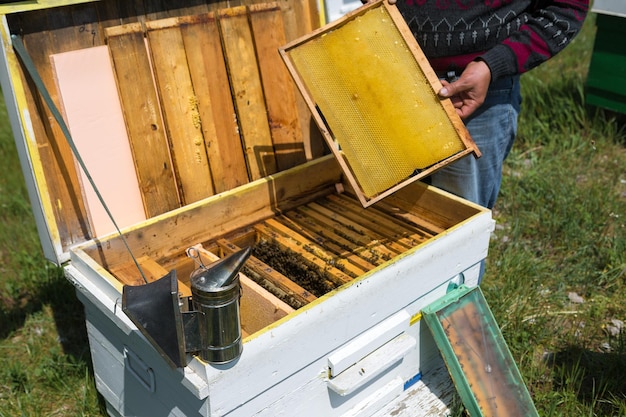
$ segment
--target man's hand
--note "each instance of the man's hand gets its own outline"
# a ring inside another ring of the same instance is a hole
[[[462,73],[458,80],[451,83],[444,80],[442,81],[443,87],[438,94],[440,98],[450,98],[457,112],[462,119],[466,118],[482,105],[485,99],[491,80],[491,73],[489,68],[484,61],[471,61]]]

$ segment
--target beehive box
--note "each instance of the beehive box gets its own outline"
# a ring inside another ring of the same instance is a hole
[[[626,77],[626,48],[620,40],[624,38],[624,24],[626,17],[626,4],[618,0],[596,0],[593,5],[592,11],[596,13],[596,35],[588,74],[586,82],[586,101],[590,104],[621,113],[626,113],[626,85],[624,81]]]
[[[279,46],[313,29],[317,21],[315,5],[300,1],[230,7],[224,3],[143,1],[138,3],[106,0],[95,2],[59,1],[2,4],[0,78],[46,257],[62,265],[84,306],[96,383],[111,416],[296,416],[445,415],[455,392],[431,337],[421,322],[420,310],[446,293],[449,285],[477,285],[480,262],[486,258],[492,223],[490,211],[416,181],[365,209],[359,202],[335,157],[325,154],[317,132],[278,55]],[[245,336],[242,356],[227,365],[211,365],[190,354],[185,368],[172,369],[120,308],[123,285],[141,284],[131,253],[151,280],[175,269],[184,290],[194,263],[184,254],[191,245],[202,249],[205,260],[221,257],[241,247],[253,246],[253,255],[244,268],[241,322]],[[107,219],[42,95],[13,49],[14,36],[20,36],[56,106],[60,107],[80,154],[122,230],[120,235]]]

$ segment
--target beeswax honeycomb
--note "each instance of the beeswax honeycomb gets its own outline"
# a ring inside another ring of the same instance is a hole
[[[305,85],[324,118],[363,192],[368,197],[374,196],[406,179],[416,170],[422,170],[463,150],[464,145],[427,78],[385,8],[379,7],[371,9],[340,26],[290,50],[289,55]]]

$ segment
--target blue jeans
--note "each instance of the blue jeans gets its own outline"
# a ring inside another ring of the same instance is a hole
[[[482,154],[481,158],[476,158],[470,155],[461,159],[438,171],[431,176],[430,183],[435,186],[490,209],[494,206],[500,189],[503,163],[511,149],[517,132],[517,125],[521,102],[519,76],[514,76],[495,81],[490,87],[484,103],[475,113],[464,121],[471,136]]]

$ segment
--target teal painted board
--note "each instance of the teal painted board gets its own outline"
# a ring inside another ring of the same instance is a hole
[[[531,397],[495,320],[479,287],[470,288],[465,286],[460,286],[425,308],[422,312],[424,319],[432,333],[464,405],[472,417],[480,416],[533,417],[538,415]]]
[[[586,103],[621,113],[626,113],[626,43],[622,40],[626,39],[626,18],[602,14],[598,14],[596,20],[597,32],[586,84]]]

